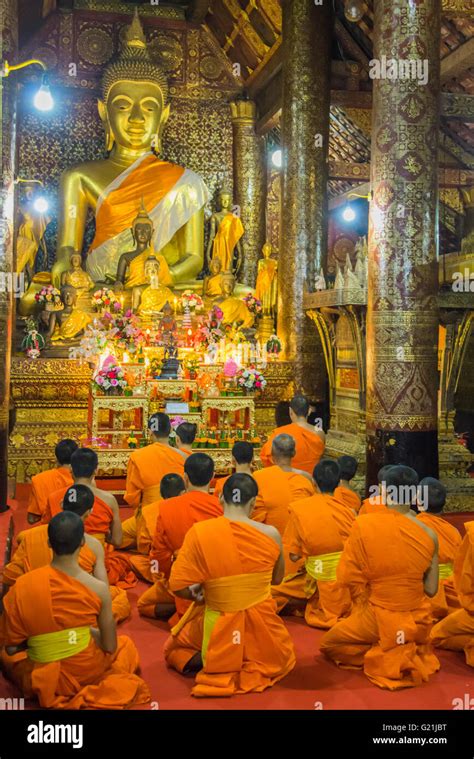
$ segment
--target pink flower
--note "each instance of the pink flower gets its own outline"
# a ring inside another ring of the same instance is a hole
[[[118,379],[111,379],[110,382],[111,386],[117,386],[119,384],[117,380]]]

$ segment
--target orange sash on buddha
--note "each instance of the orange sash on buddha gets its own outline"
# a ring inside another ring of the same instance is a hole
[[[184,462],[189,454],[183,451],[161,443],[156,442],[132,453],[129,460],[127,472],[125,499],[130,506],[135,507],[147,505],[161,499],[160,490],[160,484],[162,479],[166,474],[175,473],[182,476],[184,472]]]
[[[23,652],[9,657],[4,650],[1,655],[4,672],[20,689],[25,698],[37,697],[41,707],[56,709],[121,709],[149,702],[150,694],[146,683],[135,674],[139,667],[138,652],[133,642],[127,636],[119,636],[116,653],[108,654],[99,648],[92,637],[86,648],[71,656],[47,663],[35,663]],[[50,566],[33,570],[20,577],[4,598],[5,616],[5,645],[20,645],[32,637],[61,631],[87,627],[96,627],[101,605],[99,597],[79,581]]]
[[[168,665],[182,671],[189,660],[202,649],[205,667],[197,674],[192,694],[199,697],[226,696],[242,693],[262,691],[277,682],[292,670],[295,664],[294,648],[286,627],[276,614],[270,591],[271,574],[279,553],[277,543],[251,525],[221,517],[196,524],[189,531],[171,572],[170,585],[171,590],[179,590],[195,583],[203,584],[207,607],[200,606],[177,626],[165,647],[165,655]]]
[[[268,439],[262,447],[260,455],[264,468],[272,465],[271,447],[273,439],[280,434],[287,434],[294,438],[296,446],[296,454],[292,461],[292,467],[296,469],[300,469],[305,471],[312,475],[315,467],[324,453],[324,442],[318,434],[295,423],[276,428],[271,432]]]
[[[244,229],[240,218],[232,213],[227,213],[220,223],[213,243],[212,259],[218,258],[221,262],[223,272],[232,270],[232,260],[234,248],[244,233]]]
[[[73,485],[73,478],[70,470],[64,467],[59,467],[54,469],[48,470],[33,476],[31,483],[31,488],[28,507],[28,513],[42,517],[46,509],[49,494],[61,488],[67,488]]]

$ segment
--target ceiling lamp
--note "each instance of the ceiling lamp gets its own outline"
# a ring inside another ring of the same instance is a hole
[[[349,21],[353,23],[359,22],[367,11],[367,3],[363,0],[345,0],[344,10],[345,18]]]

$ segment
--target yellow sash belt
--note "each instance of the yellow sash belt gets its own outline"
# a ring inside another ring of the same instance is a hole
[[[453,564],[449,562],[447,563],[440,563],[439,566],[439,580],[447,579],[453,575]]]
[[[271,588],[272,570],[263,572],[235,575],[206,581],[204,588],[205,590],[206,606],[204,616],[203,639],[201,652],[203,661],[205,664],[206,655],[213,628],[221,613],[229,613],[243,611],[262,602],[271,596]]]
[[[33,636],[28,639],[28,647],[27,652],[30,659],[36,662],[43,663],[48,663],[65,659],[77,654],[86,649],[89,644],[91,636],[89,626],[86,627],[74,628]]]
[[[334,552],[332,553],[324,554],[317,556],[311,556],[306,559],[305,565],[306,573],[315,580],[324,581],[336,581],[336,571],[342,552]]]

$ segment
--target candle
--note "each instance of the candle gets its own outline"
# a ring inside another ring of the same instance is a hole
[[[130,362],[130,358],[128,353],[126,352],[124,352],[123,355],[123,363],[128,363]]]
[[[121,310],[123,311],[124,305],[124,297],[123,295],[121,296],[120,297]]]
[[[150,331],[149,327],[146,331],[146,335],[145,340],[146,340],[146,344],[149,345],[151,332]]]

